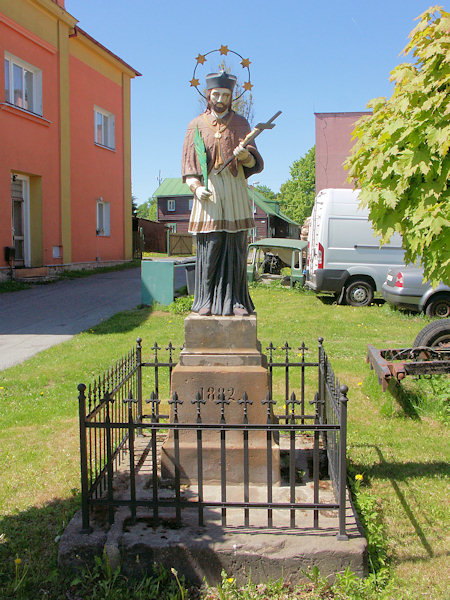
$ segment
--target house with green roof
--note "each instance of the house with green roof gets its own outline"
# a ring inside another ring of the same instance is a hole
[[[153,195],[157,202],[157,220],[169,227],[172,232],[181,233],[187,233],[189,220],[193,202],[193,195],[186,183],[182,183],[181,178],[165,178]],[[279,203],[274,200],[270,200],[254,187],[248,185],[249,196],[254,208],[255,229],[250,232],[251,240],[270,237],[288,238],[299,239],[300,225],[279,211]]]

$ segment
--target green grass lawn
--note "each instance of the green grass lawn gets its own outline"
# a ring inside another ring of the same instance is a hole
[[[376,598],[442,600],[450,587],[447,573],[448,487],[449,446],[445,402],[449,395],[449,383],[443,376],[430,380],[407,378],[396,390],[384,392],[366,362],[366,344],[371,343],[377,347],[406,347],[411,345],[416,335],[430,321],[422,316],[402,313],[380,303],[364,308],[334,305],[328,297],[320,298],[309,292],[257,285],[251,292],[258,313],[258,335],[264,349],[271,341],[279,347],[287,340],[294,350],[304,341],[309,349],[307,356],[316,357],[318,336],[323,337],[325,349],[340,381],[348,385],[349,449],[350,473],[363,475],[361,491],[375,499],[374,509],[381,517],[382,542],[385,546],[390,573],[388,585]],[[138,336],[143,339],[143,358],[151,358],[154,341],[165,347],[169,341],[181,347],[184,338],[183,315],[143,307],[119,314],[63,344],[42,352],[25,363],[0,373],[0,598],[23,598],[30,600],[45,598],[79,598],[66,592],[66,583],[56,569],[57,539],[79,505],[79,462],[76,384],[90,382],[130,350]],[[351,595],[319,596],[317,589],[303,598],[357,598]],[[230,593],[230,598],[297,597],[293,596],[237,596]],[[150,394],[152,382],[149,377],[145,394]],[[126,598],[118,594],[95,597]],[[281,389],[281,381],[274,387]]]

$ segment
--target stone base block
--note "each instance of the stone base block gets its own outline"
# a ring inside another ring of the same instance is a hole
[[[267,423],[267,406],[261,403],[265,399],[268,391],[267,370],[260,366],[191,366],[177,365],[172,372],[171,393],[176,392],[182,404],[178,404],[178,422],[183,423],[196,423],[198,415],[195,400],[198,391],[206,403],[200,406],[201,422],[211,424],[219,424],[221,420],[221,407],[218,396],[223,393],[226,401],[223,414],[226,424],[242,424],[244,420],[244,408],[241,402],[245,391],[248,396],[247,415],[248,423]],[[249,432],[249,481],[254,484],[264,484],[267,480],[267,440],[265,432]],[[205,484],[220,482],[221,446],[219,431],[203,431],[202,445],[203,449],[203,479]],[[180,459],[179,464],[182,483],[195,483],[198,477],[197,444],[195,431],[179,430]],[[242,431],[226,431],[226,476],[228,482],[243,483],[244,444]],[[162,449],[161,471],[163,478],[174,478],[175,449],[173,431],[172,429]],[[272,439],[272,472],[273,484],[277,485],[280,480],[279,468],[280,462],[278,444]],[[172,404],[170,420],[174,421],[174,409]],[[271,420],[275,419],[271,412]]]
[[[247,317],[207,316],[200,316],[193,313],[185,319],[185,346],[180,355],[180,365],[189,366],[266,366],[266,357],[261,352],[261,346],[257,338],[257,328],[256,313]]]

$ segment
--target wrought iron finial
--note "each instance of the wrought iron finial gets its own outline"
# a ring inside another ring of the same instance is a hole
[[[203,399],[201,393],[198,391],[196,395],[195,399],[191,400],[192,405],[193,404],[197,404],[197,422],[200,423],[201,421],[201,404],[206,404],[206,400]]]
[[[178,405],[182,405],[184,401],[179,400],[177,392],[172,393],[172,398],[168,401],[169,405],[174,405],[174,422],[178,422]]]
[[[272,420],[272,412],[271,407],[277,403],[271,398],[271,396],[270,392],[267,392],[266,397],[265,399],[261,401],[262,406],[263,405],[267,405],[267,421],[269,424]]]
[[[156,364],[158,361],[158,350],[161,350],[161,346],[160,348],[155,340],[154,346],[153,344],[152,350],[154,351],[154,360]]]
[[[347,396],[348,390],[348,386],[344,384],[340,386],[340,401],[341,403],[346,402],[344,403],[348,402],[348,398]]]
[[[288,364],[289,360],[289,350],[291,350],[291,348],[288,343],[287,340],[284,345],[280,348],[285,351],[285,363]]]
[[[152,392],[149,399],[145,401],[147,404],[151,403],[151,412],[152,410],[151,417],[152,421],[156,421],[159,410],[158,412],[158,407],[161,401],[158,398],[155,392],[153,390]]]
[[[219,398],[215,402],[216,404],[220,404],[221,406],[221,422],[225,422],[225,416],[224,414],[225,404],[227,405],[231,404],[229,400],[226,400],[224,392],[223,391],[219,393]]]
[[[239,404],[244,406],[244,413],[243,417],[244,419],[244,423],[248,423],[248,405],[252,405],[254,401],[249,400],[248,397],[247,393],[244,391],[242,399],[238,401]]]
[[[133,397],[132,391],[130,388],[129,393],[127,398],[123,399],[123,403],[129,404],[130,407],[132,403],[137,403],[138,400],[134,398]],[[106,392],[105,397],[106,400],[107,394],[109,398],[109,392]]]
[[[295,405],[299,405],[302,403],[296,399],[296,397],[295,392],[292,392],[290,398],[286,403],[287,408],[288,407],[290,406],[291,418],[292,422],[295,422]]]
[[[268,350],[270,354],[270,358],[272,358],[272,354],[273,352],[276,348],[271,341],[268,347],[266,347],[266,350]]]

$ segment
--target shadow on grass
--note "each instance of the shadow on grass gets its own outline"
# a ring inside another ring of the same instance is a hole
[[[430,557],[434,557],[434,552],[404,494],[400,488],[397,482],[406,481],[414,477],[426,477],[430,478],[437,477],[448,477],[450,474],[450,468],[448,463],[439,461],[418,463],[418,462],[403,463],[386,461],[380,448],[376,445],[364,444],[355,444],[354,447],[369,448],[373,448],[377,454],[379,459],[379,463],[369,466],[352,463],[353,468],[360,473],[364,473],[365,478],[369,479],[389,479],[393,489],[404,511],[415,531],[422,545],[427,553]]]
[[[334,295],[317,295],[317,298],[325,305],[330,305],[337,304],[337,300],[340,294],[336,296]],[[381,306],[385,304],[385,300],[382,298],[376,298],[374,299],[373,299],[371,304],[378,305],[376,306]],[[345,302],[342,306],[346,306]]]
[[[65,499],[56,499],[41,507],[31,507],[26,510],[13,514],[0,517],[0,599],[31,599],[43,597],[53,599],[66,598],[65,589],[68,584],[61,573],[57,569],[58,536],[62,534],[64,528],[80,505],[78,496]]]
[[[407,393],[395,378],[390,378],[388,385],[388,390],[392,395],[401,407],[405,415],[406,416],[414,420],[420,421],[421,418],[416,408],[421,402],[421,398],[409,389]]]
[[[120,312],[110,318],[87,330],[89,333],[96,335],[101,335],[127,332],[139,327],[142,323],[146,321],[153,311],[153,307],[151,306],[141,305],[134,309]]]

